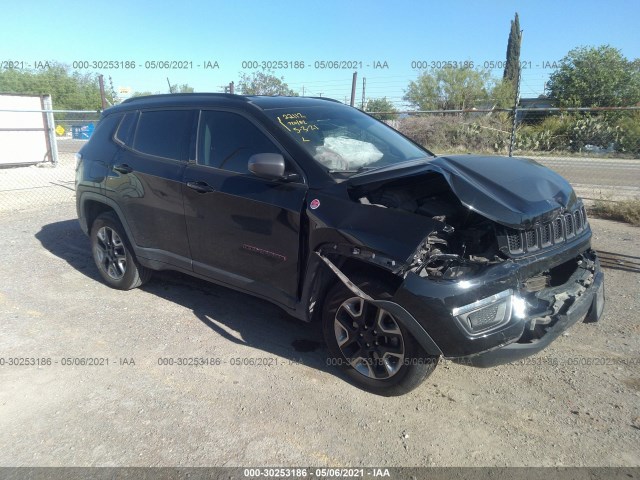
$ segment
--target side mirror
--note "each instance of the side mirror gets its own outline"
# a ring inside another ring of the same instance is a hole
[[[271,153],[260,153],[251,156],[248,161],[248,170],[257,176],[268,179],[282,179],[285,175],[285,162],[284,158],[281,154]]]

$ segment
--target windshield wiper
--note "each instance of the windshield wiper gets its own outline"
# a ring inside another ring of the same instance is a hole
[[[364,165],[360,167],[355,171],[358,173],[370,170],[374,170],[382,167],[378,166],[372,166]]]
[[[374,170],[383,167],[376,167],[364,165],[354,170],[328,169],[328,173],[359,173],[370,170]]]

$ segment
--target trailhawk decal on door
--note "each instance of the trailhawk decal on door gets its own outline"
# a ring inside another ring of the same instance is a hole
[[[265,256],[271,258],[284,262],[288,259],[286,256],[247,244],[243,244],[242,247],[245,250]]]

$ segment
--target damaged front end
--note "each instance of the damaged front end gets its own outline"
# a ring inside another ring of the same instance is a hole
[[[426,234],[408,256],[398,256],[362,242],[356,246],[346,243],[326,244],[315,252],[355,294],[393,313],[411,332],[429,355],[441,355],[480,366],[491,366],[519,359],[541,350],[571,325],[579,320],[594,321],[600,318],[604,304],[603,275],[596,255],[590,247],[591,234],[584,207],[567,183],[548,173],[545,181],[531,181],[537,191],[505,192],[493,196],[488,184],[459,159],[448,163],[445,159],[415,175],[375,181],[358,180],[349,185],[350,199],[367,209],[378,208],[386,213],[393,211],[428,219]],[[398,286],[393,298],[387,301],[372,298],[355,286],[335,262],[335,258],[352,258],[383,269],[396,277]],[[527,163],[525,169],[537,170],[538,166]],[[394,235],[403,236],[400,228]]]

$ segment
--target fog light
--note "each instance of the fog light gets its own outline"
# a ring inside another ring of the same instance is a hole
[[[510,289],[499,293],[470,304],[460,307],[454,308],[452,313],[458,322],[469,334],[474,335],[480,334],[499,327],[505,324],[510,320],[513,308],[513,299],[517,298]]]

